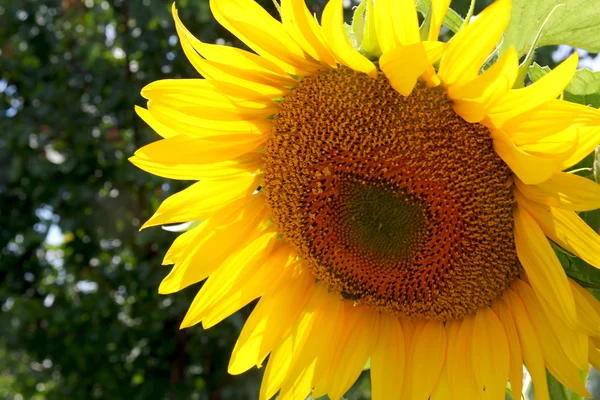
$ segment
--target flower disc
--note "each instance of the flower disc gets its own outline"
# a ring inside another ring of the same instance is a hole
[[[511,190],[511,170],[495,153],[488,129],[482,125],[468,123],[456,114],[442,88],[428,88],[422,83],[406,98],[394,90],[382,74],[376,79],[343,67],[307,77],[285,97],[276,116],[273,134],[267,143],[264,160],[265,182],[264,191],[279,229],[308,263],[316,277],[346,297],[396,313],[413,317],[444,320],[460,318],[497,298],[520,271],[513,235],[513,209],[515,201]]]

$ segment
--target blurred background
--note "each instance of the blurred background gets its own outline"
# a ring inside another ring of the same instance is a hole
[[[170,268],[161,265],[162,258],[176,234],[159,228],[137,231],[165,197],[189,183],[170,181],[141,172],[126,160],[136,149],[158,138],[134,113],[134,105],[145,105],[139,93],[143,86],[157,79],[199,77],[182,54],[169,11],[171,2],[160,0],[0,0],[0,399],[256,399],[262,371],[257,369],[240,376],[227,375],[227,364],[237,336],[252,305],[207,332],[198,326],[185,330],[177,329],[200,284],[170,296],[158,296],[157,287]],[[177,3],[183,22],[203,41],[244,47],[214,21],[210,13],[207,0],[181,0]],[[552,65],[573,49],[548,47],[537,52],[538,63]],[[347,397],[351,399],[369,398],[368,373],[364,373]],[[464,17],[468,8],[468,0],[453,1],[452,7]],[[316,14],[322,10],[325,0],[306,2]],[[260,2],[275,16],[274,4],[267,0]],[[598,60],[588,56],[583,62],[593,66]],[[478,10],[490,2],[479,0]],[[348,16],[353,3],[347,2]]]

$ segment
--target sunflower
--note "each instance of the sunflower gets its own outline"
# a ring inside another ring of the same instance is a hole
[[[206,279],[181,325],[211,327],[254,300],[260,299],[242,330],[230,360],[229,373],[240,374],[267,361],[259,398],[304,399],[308,394],[338,399],[351,387],[369,360],[373,399],[503,399],[508,380],[514,393],[522,393],[523,364],[533,380],[537,400],[549,399],[545,370],[577,394],[589,396],[580,374],[592,364],[600,369],[600,302],[566,275],[554,249],[563,249],[600,268],[600,238],[576,213],[600,208],[600,185],[568,171],[600,143],[600,111],[559,99],[573,76],[578,62],[576,53],[534,84],[514,90],[519,68],[518,54],[510,48],[485,70],[510,18],[510,0],[498,0],[465,25],[447,43],[437,40],[450,0],[433,0],[427,27],[421,32],[413,0],[368,0],[363,50],[357,51],[344,30],[342,0],[329,0],[319,24],[301,0],[281,0],[280,23],[252,0],[210,0],[214,18],[255,52],[200,42],[183,26],[173,5],[177,31],[186,56],[204,79],[160,80],[142,89],[149,106],[136,112],[164,139],[140,148],[130,160],[141,169],[166,178],[198,181],[165,200],[144,227],[194,221],[193,228],[176,238],[163,263],[175,265],[158,290],[166,295]]]

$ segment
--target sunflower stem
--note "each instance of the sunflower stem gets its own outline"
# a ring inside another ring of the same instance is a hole
[[[477,0],[471,0],[469,9],[467,14],[464,20],[463,25],[461,28],[469,24],[472,17],[474,13],[474,9],[476,1]]]
[[[280,16],[281,16],[281,7],[277,0],[272,0],[272,1]]]
[[[592,168],[583,167],[585,168],[580,168],[572,170],[566,171],[566,172],[571,174],[581,172],[591,172],[593,171]]]
[[[432,6],[430,3],[430,5],[424,19],[423,23],[420,28],[420,32],[421,40],[425,42],[428,38],[428,36],[430,28],[432,15]]]

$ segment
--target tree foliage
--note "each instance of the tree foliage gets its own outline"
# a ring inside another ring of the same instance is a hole
[[[126,160],[135,150],[156,137],[132,111],[135,104],[143,105],[139,92],[148,82],[168,77],[197,77],[179,48],[167,2],[133,1],[63,1],[14,1],[1,7],[0,46],[0,206],[4,216],[0,229],[0,303],[2,307],[0,318],[0,397],[19,393],[25,398],[187,398],[195,392],[198,398],[243,398],[257,390],[259,372],[234,377],[227,374],[227,360],[244,318],[241,314],[206,332],[199,327],[182,332],[177,328],[198,287],[172,297],[158,296],[157,287],[170,268],[159,265],[175,234],[158,229],[138,232],[139,228],[166,195],[182,188],[182,183],[168,182],[138,170]],[[207,1],[181,2],[182,17],[207,41],[230,37],[210,17]]]

